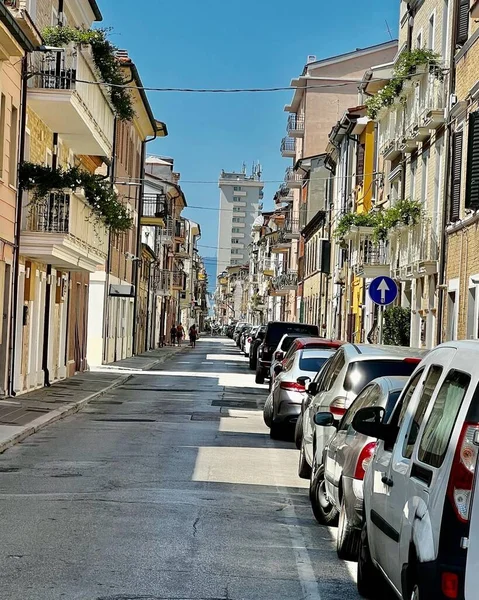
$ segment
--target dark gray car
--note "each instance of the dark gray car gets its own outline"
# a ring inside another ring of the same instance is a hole
[[[318,488],[318,502],[330,515],[334,513],[339,516],[337,543],[337,550],[340,558],[356,561],[363,518],[362,512],[363,502],[363,480],[365,472],[374,452],[376,440],[354,431],[352,421],[356,412],[362,408],[373,407],[381,407],[385,409],[384,421],[388,420],[396,405],[401,392],[408,380],[407,376],[392,376],[377,378],[364,387],[339,423],[337,431],[326,446],[323,454],[324,466],[324,484]],[[332,413],[317,413],[315,420],[318,425],[330,425],[334,420]]]

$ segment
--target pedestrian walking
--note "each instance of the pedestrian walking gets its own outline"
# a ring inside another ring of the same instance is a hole
[[[196,344],[196,340],[198,336],[198,334],[195,323],[190,327],[189,332],[190,345],[195,348]]]
[[[185,332],[183,327],[181,323],[179,323],[177,327],[176,334],[176,335],[178,342],[178,346],[181,346],[181,342],[185,335]]]
[[[175,325],[173,325],[170,331],[171,345],[174,346],[176,345],[177,329]]]

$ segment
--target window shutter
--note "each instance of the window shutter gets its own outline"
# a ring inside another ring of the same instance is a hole
[[[365,144],[359,143],[357,149],[357,155],[356,176],[358,184],[362,183],[364,179],[364,172],[365,150]]]
[[[469,114],[468,162],[467,167],[466,194],[466,208],[470,208],[476,210],[479,208],[479,111]]]
[[[463,131],[454,132],[453,139],[452,173],[451,207],[451,221],[456,221],[459,219],[460,209],[461,179],[462,153],[463,141]]]
[[[456,28],[456,45],[462,45],[466,42],[468,38],[469,28],[469,21],[470,17],[469,14],[470,0],[459,0],[458,10]]]

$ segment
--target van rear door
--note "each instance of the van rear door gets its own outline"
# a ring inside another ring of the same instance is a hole
[[[479,587],[479,480],[478,470],[476,465],[476,472],[470,523],[469,546],[467,557],[465,587],[465,600],[476,600]]]

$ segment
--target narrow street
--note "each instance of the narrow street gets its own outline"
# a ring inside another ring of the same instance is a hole
[[[261,418],[267,387],[254,385],[254,375],[232,341],[222,338],[200,339],[196,349],[184,352],[164,363],[161,370],[132,375],[126,383],[88,405],[86,409],[37,433],[0,456],[1,597],[10,600],[118,600],[123,599],[338,600],[358,598],[353,579],[356,566],[338,561],[333,540],[334,532],[315,524],[307,497],[307,484],[296,476],[298,453],[291,443],[271,441]]]

